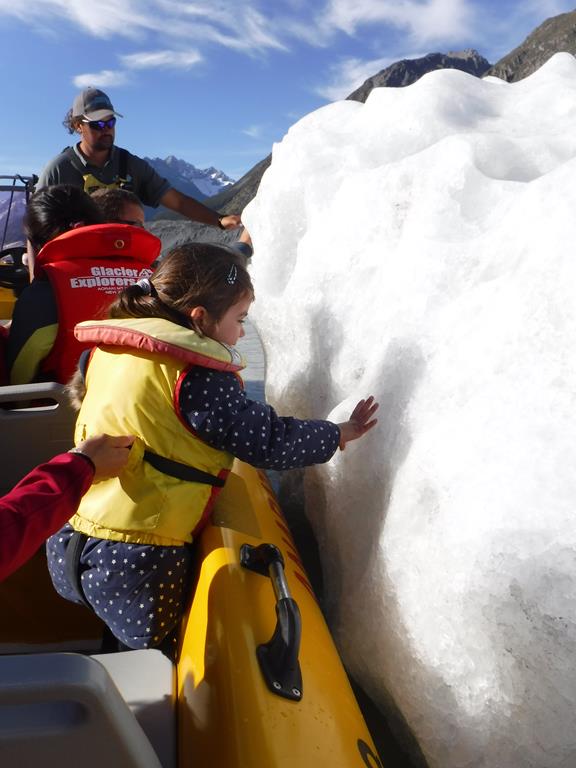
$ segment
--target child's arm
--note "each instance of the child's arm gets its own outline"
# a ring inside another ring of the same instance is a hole
[[[377,421],[372,418],[378,406],[372,398],[358,403],[349,420],[341,424],[323,420],[302,420],[291,417],[280,417],[271,406],[248,399],[235,375],[196,368],[188,374],[181,387],[179,402],[182,417],[199,437],[214,447],[228,452],[254,466],[279,470],[307,466],[328,461],[338,448],[366,433]]]
[[[340,427],[335,423],[323,420],[302,420],[289,417],[280,417],[271,406],[247,398],[236,375],[194,367],[187,375],[180,389],[179,399],[180,415],[196,435],[214,447],[228,452],[254,466],[279,470],[307,466],[328,461],[338,448],[341,435]]]

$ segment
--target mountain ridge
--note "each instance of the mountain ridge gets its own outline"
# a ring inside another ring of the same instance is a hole
[[[368,79],[346,99],[364,102],[374,87],[404,87],[411,84],[428,72],[441,68],[451,68],[463,70],[477,77],[494,76],[512,83],[530,75],[546,62],[555,53],[563,51],[576,55],[576,10],[548,18],[532,31],[523,42],[493,65],[473,49],[446,54],[434,53],[415,59],[407,59],[396,62]],[[240,213],[257,192],[262,176],[271,161],[270,154],[243,176],[236,184],[214,197],[205,200],[205,204],[226,213]]]
[[[490,69],[490,63],[474,49],[467,49],[462,51],[445,54],[439,53],[431,53],[416,59],[407,59],[396,62],[368,79],[346,98],[364,103],[374,87],[404,87],[413,83],[429,72],[439,69],[451,68],[461,70],[480,77]],[[272,158],[271,153],[251,169],[234,185],[215,196],[204,201],[205,204],[224,213],[241,213],[250,200],[255,196],[263,174],[270,164]]]
[[[162,176],[167,179],[176,188],[200,200],[216,195],[224,188],[235,183],[235,180],[228,176],[222,171],[212,166],[202,169],[188,162],[173,155],[169,155],[165,158],[153,158],[147,157],[143,158]]]
[[[490,69],[491,64],[473,48],[447,54],[439,53],[430,53],[420,58],[399,60],[368,79],[347,97],[347,100],[353,100],[364,102],[373,88],[378,87],[404,87],[411,84],[424,75],[434,70],[447,68],[460,70],[481,78]]]
[[[521,44],[503,57],[487,71],[486,75],[498,77],[509,82],[515,82],[529,76],[538,69],[555,53],[562,51],[576,55],[576,11],[571,11],[547,19],[530,33]]]

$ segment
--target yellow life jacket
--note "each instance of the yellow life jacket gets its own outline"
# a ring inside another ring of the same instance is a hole
[[[88,171],[78,156],[74,147],[67,147],[64,151],[73,167],[82,175],[84,191],[90,194],[96,190],[102,188],[108,189],[115,188],[122,188],[130,191],[134,191],[134,186],[131,174],[128,171],[129,158],[130,154],[125,148],[117,148],[118,158],[118,171],[113,180],[109,183],[104,182]]]
[[[105,183],[96,178],[93,174],[89,173],[83,174],[84,190],[89,194],[98,189],[106,189],[125,188],[121,180],[117,180],[111,183]]]
[[[76,514],[70,521],[75,530],[99,538],[144,544],[179,545],[191,542],[195,531],[207,518],[219,489],[206,483],[187,482],[160,471],[143,458],[144,448],[156,455],[198,469],[214,477],[226,478],[232,463],[232,454],[211,447],[192,433],[177,412],[178,391],[183,376],[192,365],[236,372],[243,367],[242,359],[234,349],[163,319],[156,318],[87,321],[76,326],[75,335],[79,340],[101,344],[92,354],[86,377],[87,391],[76,425],[76,442],[101,433],[113,435],[135,434],[139,439],[132,450],[128,464],[119,477],[95,483],[84,497]]]

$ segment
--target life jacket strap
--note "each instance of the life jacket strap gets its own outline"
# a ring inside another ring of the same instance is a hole
[[[188,465],[167,458],[151,452],[145,449],[143,458],[152,466],[159,471],[170,476],[184,481],[201,483],[211,485],[217,487],[223,487],[225,484],[225,479],[210,474]]]
[[[63,150],[67,155],[68,159],[73,167],[83,176],[85,183],[85,191],[94,191],[94,188],[102,187],[109,188],[114,188],[118,187],[133,191],[133,186],[131,181],[128,177],[128,166],[129,152],[124,148],[117,148],[118,152],[118,173],[114,181],[110,184],[104,184],[91,174],[86,174],[86,168],[76,154],[74,147],[68,146]],[[86,186],[88,179],[94,179],[96,187],[92,188],[88,183],[88,190]]]
[[[76,599],[87,607],[91,608],[85,597],[81,583],[81,578],[82,570],[80,566],[80,559],[87,540],[87,535],[75,530],[72,534],[65,552],[65,562],[64,564],[66,577]]]

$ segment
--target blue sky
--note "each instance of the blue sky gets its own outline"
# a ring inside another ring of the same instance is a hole
[[[124,115],[117,129],[117,143],[140,155],[165,157],[171,153],[201,168],[213,165],[237,179],[263,158],[298,118],[330,101],[346,96],[366,79],[398,59],[418,57],[429,52],[475,48],[493,63],[521,42],[544,19],[575,8],[562,0],[283,0],[99,0],[0,0],[0,65],[2,73],[3,118],[0,124],[0,173],[38,173],[46,161],[72,140],[60,123],[76,92],[87,85],[96,85],[108,92],[116,109]]]

